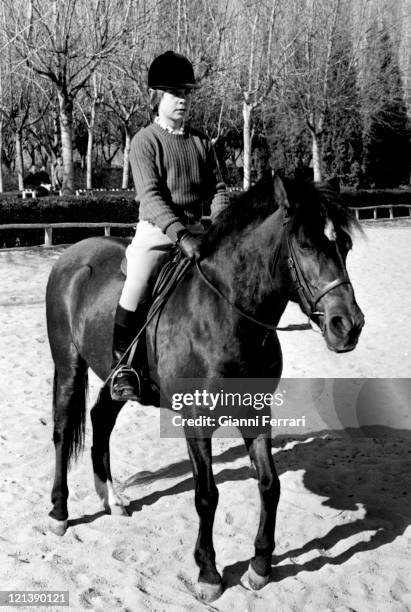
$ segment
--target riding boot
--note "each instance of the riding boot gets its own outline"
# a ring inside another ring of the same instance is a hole
[[[142,373],[125,364],[126,359],[122,357],[145,322],[147,311],[145,305],[140,305],[135,312],[128,311],[119,305],[116,311],[113,334],[113,356],[112,367],[113,373],[111,379],[110,390],[112,399],[116,401],[126,401],[130,400],[141,401],[142,389]],[[145,333],[144,331],[139,339],[136,354],[139,365],[142,366],[141,353],[140,345],[145,345]]]

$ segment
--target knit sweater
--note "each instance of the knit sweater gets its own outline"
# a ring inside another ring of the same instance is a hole
[[[188,225],[199,221],[203,213],[203,208],[207,209],[211,206],[213,216],[228,204],[228,196],[216,160],[215,154],[209,139],[199,132],[189,129],[182,134],[171,134],[155,122],[137,132],[131,143],[130,160],[136,191],[136,198],[140,203],[139,218],[150,222],[159,227],[174,243],[177,239],[178,233]]]

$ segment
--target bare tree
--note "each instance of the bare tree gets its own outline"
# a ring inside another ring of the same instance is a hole
[[[367,0],[297,0],[290,2],[287,29],[295,32],[294,53],[287,64],[283,76],[284,103],[292,116],[304,119],[311,141],[311,155],[314,180],[321,181],[323,174],[323,143],[327,128],[327,117],[336,112],[350,120],[350,114],[359,112],[356,86],[352,84],[353,75],[358,74],[358,88],[363,78],[361,66],[365,42],[365,33],[369,26],[368,16],[370,5]]]
[[[15,39],[16,48],[32,70],[52,83],[56,91],[59,107],[62,153],[64,169],[63,191],[72,192],[74,188],[73,141],[73,105],[78,92],[82,90],[99,64],[114,51],[129,26],[129,18],[133,0],[90,0],[84,3],[77,0],[14,0],[10,1],[10,10],[13,16],[17,31]]]
[[[107,71],[104,80],[105,86],[102,100],[105,108],[109,110],[111,115],[121,127],[123,138],[123,167],[122,188],[127,188],[129,181],[129,156],[133,131],[133,127],[136,121],[140,126],[147,121],[149,115],[147,95],[144,94],[142,82],[145,76],[145,66],[138,54],[135,44],[131,50],[131,57],[129,52],[122,55],[116,54],[116,65],[111,65]]]
[[[330,102],[329,82],[332,69],[332,54],[338,34],[338,24],[341,19],[347,18],[347,12],[342,16],[343,3],[346,9],[348,5],[342,0],[306,0],[302,2],[294,2],[291,16],[291,27],[295,28],[296,36],[295,51],[286,74],[287,82],[287,88],[292,91],[292,100],[298,104],[311,135],[314,180],[319,181],[322,177],[322,163],[321,141],[323,134],[325,120]]]
[[[86,188],[91,190],[92,186],[93,154],[94,135],[96,120],[96,112],[98,107],[102,101],[102,94],[103,90],[102,81],[102,76],[99,72],[94,72],[86,89],[86,86],[77,98],[76,104],[87,127],[87,140],[86,163]]]
[[[9,130],[13,135],[15,146],[15,166],[17,173],[18,185],[19,189],[23,190],[24,174],[23,141],[28,131],[37,123],[47,110],[47,101],[44,96],[44,91],[40,83],[35,81],[32,71],[17,56],[13,45],[14,35],[11,22],[8,18],[5,5],[3,3],[1,17],[1,40],[3,44],[0,67],[0,89],[1,106],[0,106],[2,129],[5,120]]]
[[[334,167],[332,144],[338,141],[331,132],[338,130],[340,141],[347,134],[340,126],[357,112],[363,120],[379,109],[378,83],[370,77],[370,41],[373,19],[383,19],[395,49],[399,49],[404,82],[404,97],[410,105],[409,74],[403,74],[410,62],[409,47],[410,11],[406,0],[397,0],[394,11],[391,0],[219,0],[49,0],[1,0],[0,8],[0,147],[4,138],[3,159],[14,157],[22,181],[22,145],[29,154],[51,161],[51,169],[61,149],[65,168],[64,191],[74,188],[73,143],[79,141],[79,126],[84,125],[87,145],[87,185],[91,186],[92,150],[95,143],[93,159],[111,160],[118,147],[123,149],[123,187],[128,184],[128,153],[133,132],[148,120],[146,80],[148,66],[155,55],[171,48],[188,56],[193,62],[197,79],[204,86],[195,94],[191,118],[219,145],[223,156],[225,136],[234,136],[231,144],[238,154],[241,148],[236,135],[242,133],[243,149],[244,187],[250,186],[253,153],[260,135],[277,134],[277,145],[287,151],[288,161],[297,151],[302,164],[311,156],[316,180]],[[355,76],[361,96],[353,95],[357,85],[346,86]],[[78,124],[73,123],[73,110],[78,118],[80,112],[83,118]],[[39,108],[44,112],[40,122],[31,124],[39,115]],[[339,164],[339,171],[344,172],[347,165]]]
[[[253,124],[254,117],[257,111],[262,108],[268,97],[288,56],[292,51],[292,42],[284,36],[282,29],[283,16],[287,6],[286,0],[271,0],[265,4],[256,0],[235,3],[236,9],[233,27],[228,34],[224,47],[224,61],[228,68],[226,74],[231,76],[231,86],[240,96],[243,127],[243,188],[248,189],[251,183]]]
[[[4,66],[3,62],[5,44],[3,36],[1,36],[3,30],[1,28],[0,33],[0,46],[3,51],[3,53],[0,53],[0,193],[4,192],[3,173],[3,145],[4,123],[4,115],[3,111],[4,107]]]
[[[60,155],[61,151],[60,140],[60,130],[58,104],[54,97],[51,94],[51,99],[49,111],[41,120],[37,127],[36,134],[38,141],[38,146],[44,148],[50,161],[51,182],[54,189],[57,185],[55,171],[57,163],[57,159]]]
[[[251,181],[251,152],[252,130],[252,114],[262,103],[270,91],[273,85],[272,66],[272,45],[276,14],[278,7],[278,0],[273,0],[268,22],[268,30],[265,29],[267,24],[267,15],[262,9],[263,5],[259,3],[252,5],[254,16],[247,14],[247,22],[249,18],[250,29],[248,39],[249,43],[248,52],[248,65],[245,86],[242,90],[243,144],[243,167],[244,171],[243,180],[243,189],[249,189]]]

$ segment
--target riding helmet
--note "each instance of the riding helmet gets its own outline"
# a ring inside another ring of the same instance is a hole
[[[195,88],[197,87],[194,75],[193,67],[190,61],[184,56],[173,51],[167,51],[154,59],[149,67],[148,76],[148,89],[164,89]]]

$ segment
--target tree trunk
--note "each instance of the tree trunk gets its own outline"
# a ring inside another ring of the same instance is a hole
[[[90,120],[88,126],[88,140],[87,144],[86,165],[87,168],[86,173],[86,189],[92,189],[92,157],[94,142],[94,131],[96,112],[96,98],[94,97],[92,101],[91,108]]]
[[[252,106],[245,101],[243,103],[243,186],[244,190],[248,190],[251,185],[251,120]]]
[[[87,144],[86,165],[86,189],[92,189],[92,162],[93,140],[93,134],[94,136],[93,128],[90,126],[88,129],[88,140]]]
[[[0,193],[3,193],[4,189],[3,174],[3,166],[2,162],[3,154],[3,116],[1,116],[0,119]]]
[[[131,134],[127,126],[125,129],[125,142],[123,158],[123,167],[122,188],[125,189],[128,187],[129,179],[129,157],[131,142]]]
[[[314,181],[318,182],[322,180],[322,172],[320,139],[317,133],[313,130],[311,131],[312,141],[312,155],[313,177]]]
[[[58,93],[60,117],[61,141],[64,172],[62,190],[63,194],[67,194],[74,193],[74,173],[73,150],[73,135],[72,131],[73,119],[73,103],[69,96],[60,91]]]
[[[16,158],[16,168],[18,180],[18,188],[21,192],[24,188],[24,167],[23,156],[22,139],[22,135],[20,131],[17,131],[15,135],[15,144],[16,150],[15,154]]]
[[[59,147],[59,127],[58,114],[56,110],[52,110],[53,138],[50,145],[51,169],[51,174],[52,188],[56,189],[57,186],[55,169],[57,164],[57,158],[60,154]]]

